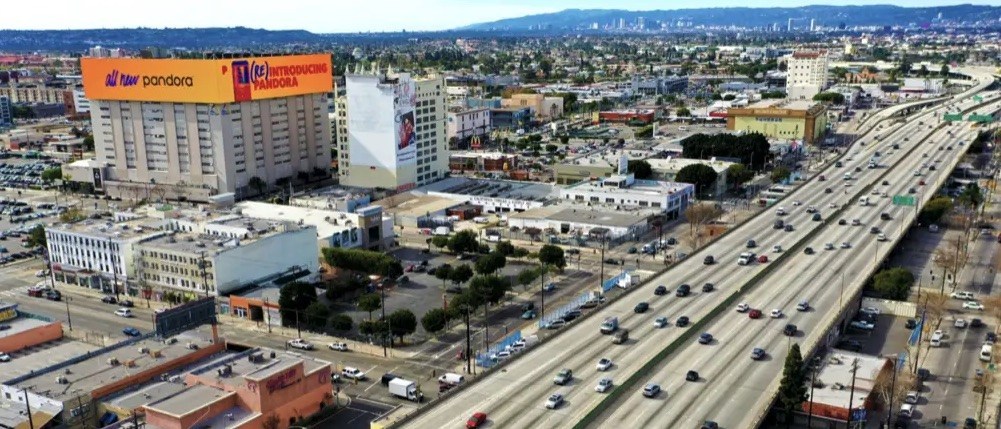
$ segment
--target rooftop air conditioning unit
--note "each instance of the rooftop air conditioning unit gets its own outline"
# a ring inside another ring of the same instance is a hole
[[[146,354],[150,351],[148,347],[140,347],[138,350],[140,354]]]
[[[181,381],[181,377],[178,375],[174,375],[170,377],[168,381],[174,383],[180,383]]]
[[[190,350],[196,350],[199,348],[197,344],[191,343],[190,342],[186,344],[186,348]]]
[[[55,381],[59,384],[68,384],[69,382],[67,378],[63,376],[57,376]]]
[[[116,366],[119,364],[119,360],[116,358],[112,357],[107,360],[107,363],[112,366]]]
[[[178,340],[175,338],[171,337],[164,340],[164,343],[168,345],[171,345],[177,343]]]

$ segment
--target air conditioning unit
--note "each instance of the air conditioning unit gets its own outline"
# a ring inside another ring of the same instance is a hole
[[[171,337],[164,340],[164,343],[168,345],[171,345],[177,343],[178,340],[175,338]]]
[[[174,383],[180,383],[181,381],[181,377],[178,375],[174,375],[170,377],[169,377],[168,381]]]
[[[112,357],[107,360],[107,363],[112,366],[115,366],[119,364],[119,360],[116,358]]]
[[[198,349],[198,345],[193,343],[190,343],[190,342],[186,344],[186,348],[190,350],[196,350]]]
[[[141,354],[146,354],[150,351],[148,347],[140,347],[137,351]]]
[[[68,384],[69,382],[67,378],[63,376],[57,376],[55,380],[58,384]]]

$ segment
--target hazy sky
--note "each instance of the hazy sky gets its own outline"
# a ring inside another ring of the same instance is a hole
[[[147,0],[52,0],[36,4],[21,0],[13,0],[12,6],[6,6],[7,19],[0,20],[0,29],[67,29],[145,27],[223,27],[238,26],[273,29],[303,29],[320,33],[371,31],[413,31],[450,29],[470,24],[538,13],[554,12],[568,8],[593,8],[641,10],[688,8],[697,7],[774,6],[793,7],[814,4],[894,4],[902,6],[921,7],[963,3],[1001,5],[1001,0],[988,1],[968,0],[806,0],[710,0],[701,2],[672,0],[405,0],[281,0],[277,1],[247,0],[166,0],[154,2]],[[11,19],[18,8],[42,8],[37,12],[17,14],[18,18]]]

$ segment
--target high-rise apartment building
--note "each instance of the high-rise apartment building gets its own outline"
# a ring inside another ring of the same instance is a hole
[[[115,59],[83,58],[82,63],[85,94],[91,101],[91,116],[97,161],[106,167],[95,172],[95,181],[106,194],[132,199],[164,197],[206,201],[215,196],[239,196],[257,193],[262,188],[283,180],[295,180],[329,174],[331,140],[326,95],[332,88],[330,56],[310,55],[188,60],[162,59]]]
[[[372,73],[346,75],[346,96],[337,100],[339,167],[340,184],[349,186],[406,190],[443,179],[448,170],[448,156],[446,120],[447,109],[444,76],[412,77],[406,73],[393,74]]]
[[[0,96],[0,127],[11,127],[13,124],[13,107],[10,98],[4,96]]]
[[[803,99],[810,100],[824,89],[827,83],[828,55],[826,51],[799,51],[794,53],[788,58],[787,77],[787,93],[789,99]]]

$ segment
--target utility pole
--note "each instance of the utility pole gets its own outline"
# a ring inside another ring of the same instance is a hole
[[[265,297],[264,300],[264,306],[263,310],[264,310],[267,321],[268,333],[270,334],[272,331],[271,324],[270,311],[268,307],[269,302],[267,297]]]
[[[207,277],[207,273],[206,268],[207,268],[207,264],[205,260],[205,252],[203,249],[200,253],[200,259],[198,265],[200,272],[201,280],[202,278],[204,296],[207,297],[209,296],[208,289]]]
[[[466,361],[466,370],[467,374],[471,374],[471,343],[470,324],[469,309],[468,304],[463,304],[463,309],[465,313],[466,335],[466,349],[465,353]]]
[[[814,392],[815,380],[817,369],[817,365],[810,364],[811,372],[810,400],[808,408],[808,415],[807,428],[812,428],[812,412],[814,400]]]
[[[848,407],[847,428],[850,429],[852,421],[852,414],[854,410],[853,404],[854,396],[854,392],[856,380],[856,375],[858,367],[858,358],[854,358],[852,362],[852,366],[851,370],[852,376],[852,380],[849,400]]]
[[[113,275],[113,290],[116,297],[116,300],[120,300],[120,292],[119,292],[117,276],[118,267],[115,248],[114,243],[110,236],[108,239],[108,248],[110,255],[111,263],[111,267]]]
[[[29,397],[27,387],[22,389],[23,394],[24,392],[26,411],[27,409],[27,416],[29,424],[30,429],[34,429],[34,425],[33,421],[32,414],[29,402]]]
[[[381,290],[381,299],[382,301],[380,306],[381,308],[382,319],[383,323],[389,324],[386,318],[385,311],[386,298],[385,293],[385,284],[380,288]],[[382,343],[383,347],[384,357],[388,357],[388,353],[386,341],[386,335],[383,335]]]
[[[889,428],[891,427],[891,419],[893,415],[893,399],[895,395],[895,391],[896,375],[898,370],[897,365],[897,357],[894,357],[893,362],[892,372],[891,391],[889,397],[888,411],[887,416],[886,427]]]
[[[920,354],[921,348],[923,341],[923,333],[926,321],[927,323],[926,316],[927,302],[928,298],[926,297],[924,306],[923,306],[920,324],[919,336],[917,345],[917,349],[914,362],[913,369],[913,373],[916,375],[920,360]]]
[[[546,264],[542,264],[540,268],[541,282],[541,294],[540,292],[541,297],[540,316],[539,320],[541,321],[544,320],[545,312],[545,274],[547,270]]]
[[[68,296],[64,296],[63,298],[65,303],[66,309],[67,323],[68,321],[69,330],[72,331],[73,329],[72,321],[70,311],[69,302],[72,298]]]

